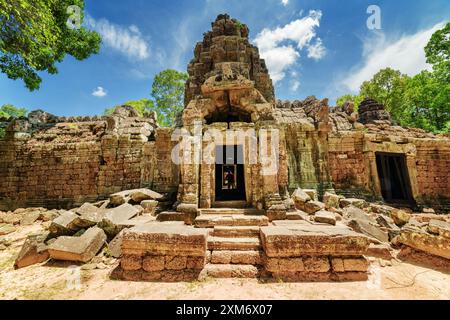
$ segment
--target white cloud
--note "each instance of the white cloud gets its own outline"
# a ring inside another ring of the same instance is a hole
[[[272,30],[265,28],[256,37],[254,41],[260,50],[261,57],[265,59],[272,79],[275,82],[282,80],[285,76],[286,71],[300,58],[300,51],[305,48],[313,54],[308,54],[309,58],[319,59],[323,57],[325,50],[320,39],[316,39],[316,44],[310,45],[316,36],[316,30],[320,25],[320,20],[322,16],[321,11],[317,11],[311,10],[307,16],[293,21],[282,27],[278,27]],[[296,44],[296,48],[290,44],[282,44],[289,41]]]
[[[426,59],[424,49],[432,35],[435,31],[443,27],[444,23],[440,23],[430,28],[419,31],[412,35],[405,35],[393,41],[387,41],[383,34],[379,34],[375,40],[371,39],[367,39],[364,46],[363,55],[363,65],[353,70],[343,81],[343,85],[354,92],[357,92],[363,82],[369,80],[381,69],[389,67],[411,76],[416,74],[425,69],[430,70],[431,66],[426,63]]]
[[[105,97],[107,95],[107,91],[102,87],[100,86],[96,88],[92,93],[93,96],[101,98]]]
[[[281,3],[285,6],[287,6],[289,4],[289,0],[281,0]]]
[[[299,88],[300,86],[300,82],[297,80],[295,80],[291,82],[290,89],[292,92],[296,92]]]
[[[324,46],[323,45],[322,40],[319,38],[318,37],[315,43],[315,44],[308,46],[308,58],[315,59],[313,60],[318,60],[322,59],[325,55],[326,54],[326,50]]]
[[[104,44],[133,59],[143,60],[147,59],[150,55],[149,45],[145,39],[143,38],[139,29],[136,25],[132,25],[127,28],[119,25],[114,24],[105,19],[96,20],[87,15],[86,20],[87,25],[96,31],[101,35]]]

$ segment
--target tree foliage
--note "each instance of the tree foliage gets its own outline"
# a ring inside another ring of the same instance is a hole
[[[143,98],[139,100],[129,101],[126,102],[122,105],[127,105],[133,107],[141,117],[142,116],[147,112],[149,112],[153,111],[154,107],[154,102],[149,99]],[[110,108],[109,108],[104,111],[105,116],[106,115],[111,115],[115,110],[118,106]]]
[[[177,115],[183,110],[184,104],[184,98],[185,82],[188,78],[188,74],[169,69],[161,72],[155,76],[152,86],[151,99],[144,98],[136,101],[129,101],[123,104],[131,106],[142,116],[146,112],[150,112],[152,111],[156,113],[158,124],[164,127],[173,126]],[[107,115],[112,114],[117,107],[118,106],[104,110],[104,114]]]
[[[336,105],[342,106],[345,102],[350,101],[354,103],[355,107],[355,111],[357,111],[360,104],[364,99],[364,96],[360,95],[354,95],[348,94],[338,98],[336,102],[338,104]]]
[[[7,119],[12,118],[18,118],[26,116],[28,111],[24,108],[18,108],[11,104],[4,104],[4,105],[0,107],[0,117],[7,118]]]
[[[184,97],[185,83],[189,76],[185,73],[170,69],[163,71],[156,75],[153,82],[151,94],[155,102],[154,110],[157,114],[159,124],[163,126],[171,126],[174,124],[177,114],[183,110],[184,102]]]
[[[18,108],[11,104],[4,104],[4,105],[0,107],[0,118],[12,119],[13,118],[18,118],[26,116],[28,112],[25,108]],[[0,139],[4,137],[5,133],[5,129],[1,127],[0,128]]]
[[[99,35],[82,27],[76,28],[68,28],[67,21],[72,18],[68,7],[73,6],[80,8],[79,16],[79,24],[83,21],[84,0],[0,0],[0,70],[11,79],[22,79],[30,92],[39,88],[42,80],[37,72],[45,71],[52,75],[58,72],[56,64],[63,61],[67,54],[72,56],[79,60],[86,59],[91,55],[99,52],[101,40]]]

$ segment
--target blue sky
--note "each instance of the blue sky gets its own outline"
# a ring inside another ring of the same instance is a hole
[[[184,71],[193,54],[195,43],[201,40],[203,33],[210,29],[211,23],[219,13],[227,13],[250,26],[250,41],[259,45],[261,53],[266,58],[272,78],[276,80],[275,87],[277,99],[303,99],[310,95],[330,99],[330,105],[340,95],[356,91],[362,81],[369,79],[380,68],[390,66],[412,75],[429,66],[425,63],[423,49],[431,34],[446,22],[450,21],[450,6],[448,0],[386,0],[382,1],[350,0],[346,1],[338,0],[188,0],[131,0],[127,1],[111,0],[86,0],[87,18],[85,24],[98,31],[104,38],[101,53],[81,62],[68,56],[58,67],[60,72],[56,75],[42,74],[43,82],[39,91],[29,92],[20,81],[13,81],[0,74],[0,104],[9,103],[32,110],[40,108],[58,115],[90,115],[101,114],[105,108],[117,105],[129,100],[149,98],[153,76],[160,71],[169,68]],[[369,5],[377,5],[381,10],[381,30],[369,30],[366,23],[370,15],[366,12]]]

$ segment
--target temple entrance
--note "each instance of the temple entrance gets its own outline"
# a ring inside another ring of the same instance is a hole
[[[381,190],[383,198],[386,202],[404,204],[414,206],[415,202],[412,195],[412,191],[406,164],[406,159],[404,154],[380,153],[376,153],[376,158],[378,174],[380,180]]]
[[[241,145],[221,145],[216,147],[215,181],[216,181],[215,187],[216,201],[225,201],[246,200],[245,189],[244,164],[243,149]]]

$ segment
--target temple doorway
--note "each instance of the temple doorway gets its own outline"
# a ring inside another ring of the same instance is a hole
[[[378,174],[380,181],[382,195],[384,200],[389,203],[408,204],[406,205],[414,206],[415,202],[412,195],[412,191],[409,177],[406,162],[406,158],[404,154],[380,153],[376,153],[376,158]]]
[[[216,149],[215,181],[216,181],[215,187],[216,201],[229,201],[246,200],[245,189],[244,164],[243,147],[240,145],[218,145]]]

